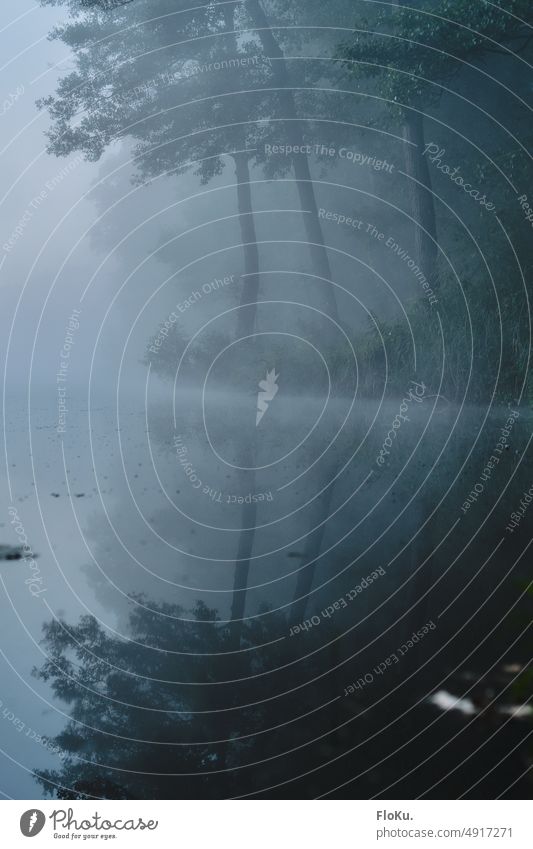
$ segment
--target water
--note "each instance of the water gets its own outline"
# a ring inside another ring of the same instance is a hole
[[[36,558],[5,562],[0,569],[7,606],[2,622],[3,663],[8,681],[7,716],[0,728],[7,754],[22,765],[13,772],[18,793],[31,786],[30,768],[56,766],[61,757],[51,744],[35,743],[35,735],[56,735],[69,712],[46,683],[31,677],[31,668],[43,666],[42,626],[62,619],[72,627],[84,615],[94,616],[109,637],[138,638],[129,616],[159,616],[165,604],[170,629],[177,621],[197,631],[197,653],[211,650],[192,612],[199,600],[217,616],[221,634],[231,617],[236,560],[246,527],[253,527],[244,610],[248,626],[258,629],[251,668],[245,648],[243,668],[215,641],[213,680],[244,679],[230,697],[221,683],[222,700],[261,704],[261,723],[271,724],[295,685],[302,714],[321,705],[312,725],[314,734],[341,725],[336,737],[325,739],[333,754],[352,740],[343,724],[372,705],[372,728],[392,698],[396,711],[404,702],[406,685],[422,700],[436,690],[456,687],[456,665],[476,679],[506,665],[528,662],[516,605],[528,572],[523,558],[517,561],[527,523],[507,531],[511,515],[530,483],[520,461],[531,427],[531,414],[520,412],[502,443],[502,430],[511,415],[509,408],[495,407],[480,430],[486,409],[456,406],[426,390],[410,398],[395,435],[385,442],[403,401],[338,398],[309,435],[322,409],[320,399],[301,396],[296,403],[282,390],[268,409],[260,435],[254,430],[256,398],[250,395],[208,397],[203,428],[201,392],[162,393],[143,410],[142,399],[126,398],[117,406],[94,401],[89,411],[83,400],[71,399],[66,434],[57,434],[57,408],[43,403],[32,408],[30,444],[27,410],[9,409],[5,434],[12,501],[3,508],[2,540],[10,546],[27,539]],[[312,568],[314,573],[303,616],[294,619],[299,576]],[[237,469],[249,437],[255,471]],[[309,731],[293,703],[287,709],[298,735]],[[322,543],[314,559],[305,548],[324,524]],[[139,645],[164,640],[165,618],[154,634],[147,633]],[[466,500],[485,470],[483,499]],[[243,726],[249,735],[258,729],[246,708],[241,708]],[[391,771],[383,767],[371,772],[377,791]],[[241,757],[247,762],[263,746],[252,738]],[[265,647],[273,642],[286,660],[279,666]],[[432,626],[414,645],[406,640],[430,622]],[[138,646],[137,673],[151,662]],[[514,647],[501,658],[495,653],[501,639]],[[13,663],[18,638],[30,647]],[[202,670],[186,668],[189,680],[197,682]],[[424,722],[437,715],[437,708],[424,707]],[[148,691],[144,704],[154,707],[159,697]],[[499,458],[488,478],[486,464],[491,456]],[[476,648],[464,662],[464,640]],[[169,680],[183,681],[179,662]],[[324,495],[332,486],[332,495],[324,514]],[[455,712],[444,721],[462,724]],[[162,685],[176,695],[181,685]],[[213,766],[222,758],[214,745]],[[246,523],[254,504],[254,525]],[[373,786],[368,774],[361,787]],[[344,421],[342,433],[328,445]],[[13,734],[16,721],[25,727]]]

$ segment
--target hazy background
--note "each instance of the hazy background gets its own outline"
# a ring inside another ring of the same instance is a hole
[[[444,93],[429,102],[410,92],[424,114],[426,138],[493,200],[505,229],[436,167],[432,167],[439,249],[430,261],[438,304],[432,304],[406,262],[385,245],[388,238],[421,264],[407,157],[421,153],[399,116],[389,117],[375,79],[347,78],[336,58],[348,29],[378,11],[365,3],[270,9],[274,17],[293,11],[295,28],[288,46],[304,141],[388,162],[390,170],[353,163],[337,154],[307,157],[318,208],[362,221],[357,228],[319,216],[326,251],[311,239],[290,158],[265,158],[264,144],[288,144],[293,126],[273,96],[269,66],[199,74],[161,93],[171,129],[199,138],[197,152],[218,162],[213,171],[165,173],[170,162],[183,167],[185,146],[153,155],[151,148],[168,130],[146,102],[137,107],[142,131],[105,144],[97,162],[84,160],[98,116],[90,110],[86,143],[60,157],[46,150],[51,116],[35,102],[53,95],[62,79],[77,68],[75,52],[47,34],[70,19],[65,8],[4,0],[0,17],[1,74],[0,335],[4,406],[0,522],[0,544],[20,544],[9,509],[15,509],[36,560],[0,561],[2,616],[0,620],[0,793],[9,798],[37,798],[44,790],[32,773],[61,767],[60,759],[32,737],[60,735],[71,717],[83,727],[84,741],[60,746],[91,764],[89,795],[107,795],[96,775],[146,797],[161,791],[143,777],[162,743],[161,770],[171,772],[176,742],[201,737],[206,751],[196,760],[194,744],[183,756],[183,769],[199,777],[190,792],[203,796],[238,795],[248,788],[201,778],[204,771],[243,767],[275,752],[281,759],[263,779],[260,765],[250,768],[250,792],[265,793],[271,781],[282,795],[318,796],[366,772],[351,794],[380,794],[403,776],[402,754],[381,767],[396,732],[390,730],[376,750],[368,741],[394,718],[422,703],[404,726],[407,743],[440,714],[429,698],[442,689],[459,695],[476,680],[475,713],[500,689],[504,704],[529,701],[530,600],[521,598],[530,580],[528,516],[512,536],[505,528],[530,483],[531,387],[528,380],[531,236],[515,196],[528,191],[530,162],[519,145],[530,142],[531,76],[518,56],[484,55],[450,79],[443,73]],[[86,648],[149,682],[137,691],[127,677],[116,686],[94,673],[96,744],[76,691],[60,692],[55,678],[64,660],[78,685],[85,672],[75,646],[56,640],[55,671],[37,678],[54,642],[41,643],[45,622],[75,622],[92,613],[113,645],[86,634]],[[502,723],[492,749],[450,780],[444,793],[459,795],[518,743],[516,759],[505,764],[481,793],[524,792],[529,717],[504,724],[496,709],[465,735],[472,752]],[[236,332],[239,301],[250,271],[234,159],[239,111],[243,109],[260,284],[253,334]],[[417,764],[434,755],[440,731],[408,748],[414,775],[402,793],[417,795],[461,762],[465,716],[455,709],[443,716],[446,757],[417,774]],[[237,13],[244,30],[228,48],[228,35],[173,48],[171,23],[145,32],[171,50],[168,65],[264,52]],[[352,701],[338,695],[431,619],[440,627],[389,683]],[[296,615],[314,616],[380,566],[387,575],[312,635],[288,636]],[[497,471],[472,509],[461,511],[514,409],[518,411]],[[173,726],[170,708],[159,740],[157,711],[167,704],[186,714],[213,710],[214,724]],[[376,460],[408,391],[423,386],[382,465]],[[255,423],[258,384],[273,367],[280,387],[259,427]],[[162,64],[150,56],[112,70],[129,89]],[[141,752],[116,752],[130,716],[106,714],[112,695],[136,717],[130,728]],[[151,668],[151,652],[120,656],[132,635],[143,647],[160,644],[169,668]],[[139,22],[150,6],[141,0],[128,12],[112,13],[94,31],[111,34],[122,13]],[[198,600],[217,612],[215,635],[196,622],[186,631]],[[141,25],[116,43],[119,57],[142,50]],[[193,672],[172,651],[200,659],[211,650],[218,666]],[[323,275],[327,253],[339,322],[332,322]],[[190,481],[175,449],[178,435],[201,487]],[[243,742],[222,753],[208,741],[238,737],[241,713]],[[67,387],[64,432],[58,432],[58,385]],[[66,382],[57,383],[67,333],[72,335]],[[247,632],[229,637],[240,597]],[[136,167],[137,143],[148,145],[146,173]],[[304,740],[308,747],[300,762],[282,753]],[[28,209],[32,213],[10,250],[4,247]],[[193,95],[206,98],[174,115],[170,109]],[[279,727],[287,735],[269,742],[260,731]],[[362,740],[361,762],[351,760],[350,749]],[[239,591],[239,562],[249,570]],[[197,685],[204,674],[216,696]],[[508,690],[512,666],[520,687]],[[215,715],[231,704],[229,721]],[[28,587],[37,573],[38,596]]]

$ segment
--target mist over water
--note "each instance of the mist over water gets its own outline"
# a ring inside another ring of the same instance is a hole
[[[530,793],[531,723],[531,451],[530,300],[531,244],[527,194],[530,183],[530,10],[521,2],[487,11],[437,1],[390,5],[251,0],[194,7],[171,0],[133,0],[128,5],[76,0],[25,5],[6,0],[1,35],[11,62],[5,72],[1,277],[3,386],[2,506],[0,516],[0,667],[0,792],[10,798],[108,799],[253,798],[523,798]]]

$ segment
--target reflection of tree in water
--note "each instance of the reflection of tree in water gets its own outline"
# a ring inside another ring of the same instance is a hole
[[[62,796],[204,798],[252,793],[301,775],[305,777],[271,794],[313,796],[346,782],[346,796],[415,797],[437,783],[433,798],[454,797],[474,785],[474,796],[525,795],[521,776],[529,762],[525,745],[530,713],[510,717],[504,697],[513,663],[492,675],[486,674],[486,659],[442,685],[442,660],[431,673],[423,670],[423,655],[412,653],[392,684],[390,676],[350,700],[338,696],[342,689],[386,657],[395,642],[348,664],[347,659],[371,634],[374,624],[327,645],[353,622],[336,619],[336,632],[324,625],[297,644],[288,639],[285,618],[271,614],[243,622],[254,530],[242,530],[237,553],[231,629],[216,620],[216,613],[198,602],[191,616],[175,604],[151,603],[151,612],[137,605],[129,620],[131,640],[114,638],[89,616],[72,628],[55,621],[44,628],[48,663],[37,673],[71,709],[71,719],[55,742],[65,752],[61,769],[39,773],[44,790]],[[79,149],[95,161],[112,140],[126,133],[134,139],[140,179],[182,173],[197,162],[197,175],[204,184],[219,176],[229,155],[235,172],[235,200],[243,246],[239,323],[226,337],[205,338],[188,363],[193,375],[222,343],[254,331],[260,269],[250,167],[261,168],[266,179],[294,174],[315,273],[326,281],[333,278],[321,230],[307,155],[277,162],[259,153],[265,144],[283,139],[298,147],[308,140],[298,115],[317,114],[293,88],[308,88],[326,66],[286,62],[285,51],[292,56],[301,29],[268,24],[288,23],[302,4],[247,2],[194,7],[166,0],[127,5],[128,27],[117,29],[121,17],[78,14],[123,5],[111,0],[67,0],[73,20],[55,33],[76,53],[76,70],[61,80],[56,97],[44,100],[54,120],[49,149],[60,156]],[[417,153],[406,159],[405,168],[412,177],[409,203],[417,226],[414,231],[416,257],[430,279],[435,259],[435,209],[425,186],[430,186],[419,107],[426,98],[411,70],[426,79],[445,80],[450,66],[447,50],[424,51],[408,40],[414,26],[423,26],[421,41],[442,48],[453,35],[450,51],[468,60],[482,51],[469,26],[451,29],[400,5],[396,16],[407,39],[358,39],[339,54],[366,79],[374,67],[378,93],[405,106],[393,122],[407,139],[418,140]],[[480,269],[467,282],[476,339],[481,340],[475,398],[487,401],[497,365],[505,400],[520,393],[530,345],[522,296],[508,285],[508,264],[497,257],[506,291],[503,308],[507,354],[500,372],[500,322]],[[463,293],[441,276],[439,290],[448,355],[442,390],[447,397],[462,399],[462,387],[470,377],[469,338],[464,332]],[[311,590],[333,491],[329,486],[314,506],[304,549],[294,599],[291,624],[311,615]],[[374,376],[383,372],[382,336],[387,336],[394,388],[402,392],[414,373],[406,330],[395,322],[369,338],[364,356],[374,396]],[[422,349],[428,385],[440,371],[440,338],[422,300],[408,311]],[[486,10],[472,22],[468,5],[457,1],[446,14],[513,44],[519,18]],[[271,61],[249,65],[245,87],[241,67],[218,76],[188,75],[192,43],[198,65],[261,53]],[[438,524],[416,542],[408,569],[413,572],[442,538],[443,510]],[[422,599],[454,558],[438,552],[415,594]],[[532,689],[531,673],[521,666],[512,700],[527,701]],[[144,26],[148,6],[152,17],[181,10],[169,27]],[[317,286],[325,312],[334,317],[338,309],[330,287]],[[423,504],[409,509],[412,526],[423,526],[431,511]],[[515,184],[528,185],[526,164],[512,164]],[[242,441],[243,465],[254,466],[254,443]],[[439,607],[456,587],[451,578],[437,590]],[[255,526],[254,507],[243,509],[242,529]],[[437,501],[446,476],[441,467],[432,480]],[[242,473],[241,491],[255,489],[254,472]],[[460,243],[455,249],[466,268],[472,245]],[[500,531],[489,527],[473,559],[483,562],[481,546]],[[530,12],[525,0],[513,0],[512,9],[525,18]],[[183,342],[176,332],[168,347],[169,363]],[[410,496],[412,485],[396,484],[397,500]],[[400,547],[389,537],[383,563]],[[316,490],[336,475],[335,459]],[[379,633],[390,608],[373,618]],[[305,1],[312,21],[322,5]],[[420,604],[411,614],[414,629],[420,624]],[[392,703],[378,701],[398,684]],[[522,216],[513,196],[505,209]],[[163,76],[171,67],[180,91]],[[337,92],[335,118],[344,117]],[[486,255],[502,251],[497,238]],[[460,148],[446,146],[458,163]],[[479,603],[474,592],[461,603]],[[60,6],[60,0],[42,0],[43,5]],[[326,124],[320,123],[320,139],[325,142]],[[317,653],[297,663],[297,658],[316,649]],[[382,19],[386,33],[391,11]],[[454,475],[459,454],[451,456]],[[478,168],[477,153],[468,166]]]
[[[336,321],[338,313],[329,258],[325,246],[307,154],[292,156],[276,165],[274,160],[267,165],[259,152],[266,142],[278,140],[280,119],[286,121],[285,132],[293,150],[303,151],[304,137],[292,86],[302,74],[308,85],[325,72],[310,65],[289,74],[282,45],[271,27],[269,16],[258,0],[195,7],[161,0],[147,4],[139,3],[111,17],[99,14],[109,6],[102,0],[69,0],[66,4],[74,20],[53,35],[68,44],[75,52],[76,70],[61,80],[55,95],[40,102],[47,107],[53,120],[49,150],[59,156],[81,149],[90,160],[98,160],[107,146],[125,132],[134,139],[139,180],[186,172],[195,164],[195,172],[205,185],[221,174],[230,156],[235,168],[235,188],[243,258],[240,308],[236,315],[235,339],[254,334],[261,272],[251,185],[250,162],[264,166],[270,177],[287,174],[292,165],[315,278],[307,285],[326,314]],[[232,611],[234,646],[238,649],[255,537],[256,505],[245,505],[242,516],[243,531],[238,542]],[[310,536],[304,555],[311,562],[318,556],[332,492],[331,486],[317,503],[311,521],[321,527]],[[229,64],[223,75],[189,74],[192,55],[199,67],[224,60]],[[249,92],[243,82],[241,69],[234,64],[236,57],[246,60],[255,57],[261,46],[265,62],[252,62]],[[254,466],[255,436],[244,440],[239,465]],[[254,490],[255,472],[242,471],[239,477],[243,492]],[[150,25],[145,18],[148,4],[152,21],[173,13],[169,28]],[[297,592],[304,596],[312,584],[314,568],[311,564]],[[123,13],[129,25],[118,33],[115,28]],[[325,322],[321,335],[331,335],[331,324]],[[178,86],[169,85],[168,68]],[[43,5],[56,5],[57,0],[41,0]],[[335,476],[336,465],[323,478]],[[281,14],[285,8],[276,6],[272,11]],[[77,122],[78,109],[85,117]]]
[[[240,682],[280,665],[284,658],[278,642],[283,620],[274,614],[242,625],[242,652],[227,655],[232,640],[228,629],[216,623],[216,612],[198,602],[191,615],[175,605],[152,605],[153,612],[142,607],[142,598],[130,616],[131,640],[120,639],[106,632],[93,617],[84,616],[74,628],[56,620],[45,626],[44,644],[49,658],[37,675],[51,684],[56,696],[71,706],[71,720],[55,741],[65,753],[62,769],[40,772],[39,780],[48,794],[58,790],[65,799],[65,788],[72,788],[75,793],[116,798],[122,793],[131,798],[150,796],[154,798],[209,797],[245,790],[250,781],[249,770],[244,774],[230,772],[236,767],[270,755],[288,742],[293,725],[262,734],[265,729],[286,722],[298,704],[294,698],[281,698],[273,703],[249,704],[272,696],[271,676]],[[306,734],[312,735],[313,719],[306,725]],[[276,681],[283,681],[283,673],[276,675]],[[295,684],[299,673],[291,673]],[[217,683],[235,679],[237,683]]]

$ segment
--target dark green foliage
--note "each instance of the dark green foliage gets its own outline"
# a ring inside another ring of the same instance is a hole
[[[396,105],[420,107],[438,101],[442,93],[441,87],[446,85],[469,64],[477,62],[489,54],[500,53],[509,57],[525,48],[533,37],[527,26],[533,24],[533,8],[529,0],[510,0],[504,3],[473,3],[468,0],[435,0],[424,4],[420,9],[399,5],[391,14],[390,10],[380,11],[373,20],[356,21],[357,34],[354,40],[343,45],[339,52],[339,57],[348,61],[345,66],[348,72],[359,78],[377,78],[380,95],[388,100],[391,107]]]
[[[291,691],[297,687],[302,674],[291,667],[291,650],[278,638],[288,632],[284,617],[263,609],[261,617],[250,619],[243,627],[240,654],[230,654],[229,629],[217,621],[216,612],[199,602],[191,613],[171,604],[149,604],[144,597],[136,597],[130,618],[128,639],[106,631],[92,616],[84,616],[75,627],[58,620],[44,626],[44,647],[49,660],[34,674],[51,685],[56,697],[69,705],[71,719],[53,742],[61,751],[61,768],[39,772],[38,778],[46,793],[63,799],[96,796],[106,798],[193,798],[225,795],[249,789],[249,771],[242,767],[294,744],[295,729],[290,716],[304,712],[298,693],[270,700],[276,689]],[[302,739],[312,739],[312,719],[301,728]],[[309,662],[306,676],[312,678],[313,661]],[[256,689],[251,691],[245,681],[254,679]],[[279,768],[275,762],[271,768],[273,777]],[[231,773],[238,764],[242,770]]]

